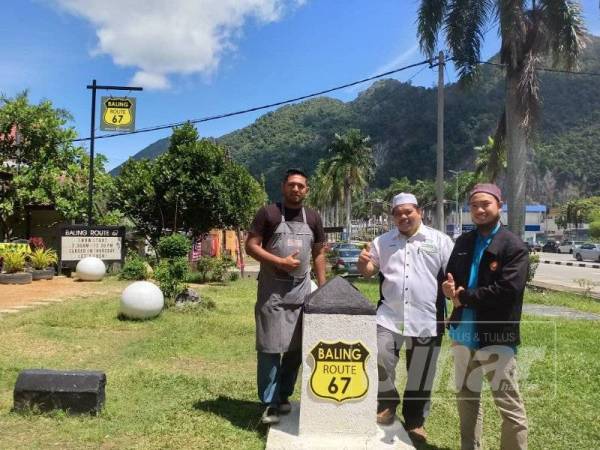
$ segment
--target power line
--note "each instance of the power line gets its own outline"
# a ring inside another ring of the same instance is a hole
[[[433,58],[379,74],[356,81],[313,93],[291,99],[286,100],[233,112],[196,119],[189,120],[151,127],[143,128],[131,132],[123,133],[115,133],[96,136],[95,139],[101,139],[127,135],[136,134],[167,129],[182,125],[188,123],[196,124],[248,113],[296,102],[350,87],[380,78],[415,67],[426,64],[431,65]],[[80,138],[72,140],[72,142],[90,141],[89,137],[86,138]]]
[[[277,102],[241,110],[197,119],[193,119],[161,125],[143,128],[131,132],[106,134],[94,137],[97,139],[103,139],[126,135],[137,134],[173,128],[188,123],[196,124],[249,113],[284,105],[315,97],[354,86],[412,68],[427,64],[429,65],[422,68],[411,76],[408,80],[409,82],[427,67],[432,68],[438,66],[432,62],[438,57],[434,57],[426,60],[359,80],[298,97]],[[556,69],[541,67],[537,67],[536,70],[548,72],[588,76],[600,76],[600,73],[590,72],[584,72]],[[479,61],[476,63],[500,67],[505,67],[505,64],[489,62],[490,61]],[[80,142],[89,141],[90,137],[73,139],[71,142]],[[448,62],[455,60],[451,57],[445,61]]]
[[[556,73],[571,74],[575,75],[594,76],[600,76],[600,73],[594,72],[571,71],[562,69],[557,69],[542,67],[536,67],[536,70],[540,71]],[[478,64],[482,64],[505,68],[507,64],[488,62],[490,61],[478,61]]]

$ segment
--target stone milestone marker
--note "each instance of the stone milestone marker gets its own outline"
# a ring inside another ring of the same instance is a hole
[[[14,411],[21,411],[36,408],[43,412],[58,409],[64,410],[71,414],[88,414],[97,415],[101,410],[105,401],[105,394],[106,376],[103,372],[89,371],[60,371],[41,369],[31,369],[20,371],[14,389]]]
[[[410,449],[414,448],[399,422],[387,427],[380,427],[376,423],[378,377],[377,366],[377,344],[375,308],[358,290],[343,278],[335,277],[308,297],[304,305],[302,348],[302,375],[300,408],[294,403],[291,414],[281,416],[281,423],[270,428],[266,449]]]

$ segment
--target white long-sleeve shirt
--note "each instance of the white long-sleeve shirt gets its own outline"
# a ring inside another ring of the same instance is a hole
[[[437,278],[439,271],[445,269],[454,245],[448,236],[432,228],[421,224],[416,233],[408,238],[396,229],[390,231],[376,238],[371,244],[371,257],[374,264],[378,266],[383,278],[381,286],[382,302],[377,311],[377,323],[389,330],[407,336],[437,336],[436,315],[436,301],[438,289],[438,282]]]

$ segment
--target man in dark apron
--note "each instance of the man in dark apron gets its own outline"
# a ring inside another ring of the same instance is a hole
[[[282,184],[283,201],[262,207],[258,212],[250,228],[245,251],[261,263],[258,281],[257,302],[255,307],[258,395],[266,408],[261,420],[266,424],[278,423],[280,414],[290,413],[291,408],[288,398],[292,395],[301,361],[301,330],[302,308],[305,298],[310,292],[311,256],[319,287],[325,282],[325,236],[321,219],[317,212],[301,206],[308,192],[308,177],[300,170],[292,169],[287,171]]]

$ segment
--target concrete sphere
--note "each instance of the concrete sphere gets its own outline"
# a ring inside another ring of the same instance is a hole
[[[146,319],[154,317],[160,314],[164,306],[164,297],[162,292],[159,287],[150,282],[144,281],[138,281],[129,285],[122,293],[120,305],[120,312],[123,316],[134,319]]]
[[[98,281],[102,280],[106,272],[106,267],[104,263],[101,259],[94,257],[86,257],[78,262],[76,269],[77,276],[80,280],[89,281]]]

